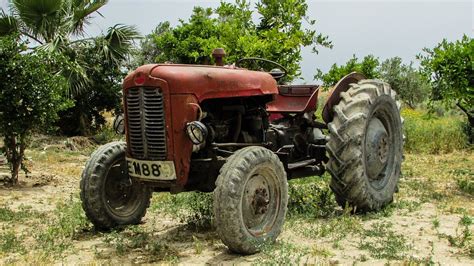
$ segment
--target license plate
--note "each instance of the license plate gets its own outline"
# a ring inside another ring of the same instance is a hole
[[[176,180],[176,174],[174,165],[174,161],[153,161],[137,160],[130,158],[126,158],[129,175],[135,177],[143,179],[160,180],[168,181],[169,180]]]

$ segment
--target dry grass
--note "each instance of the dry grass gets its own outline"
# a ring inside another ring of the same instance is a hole
[[[152,205],[143,224],[120,231],[105,233],[94,232],[84,216],[77,198],[79,176],[90,151],[73,151],[57,148],[39,147],[28,151],[27,155],[31,158],[32,178],[21,180],[34,183],[35,178],[47,174],[54,175],[54,178],[38,186],[29,186],[8,190],[0,189],[0,200],[9,206],[0,206],[0,264],[9,263],[49,264],[54,263],[76,264],[80,263],[121,264],[154,262],[175,263],[253,263],[278,264],[298,262],[320,264],[337,263],[350,264],[356,262],[372,264],[384,264],[391,261],[408,264],[438,262],[443,264],[462,263],[472,264],[472,218],[474,214],[474,199],[468,184],[474,180],[474,153],[469,151],[457,151],[446,154],[406,154],[400,188],[394,203],[380,212],[363,215],[351,215],[336,207],[332,196],[328,189],[328,178],[312,178],[290,182],[292,203],[286,225],[277,245],[265,247],[264,252],[253,256],[244,257],[229,253],[212,230],[186,226],[186,222],[196,223],[196,217],[208,218],[208,199],[198,194],[155,194]]]

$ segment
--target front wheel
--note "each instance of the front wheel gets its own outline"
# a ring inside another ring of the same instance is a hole
[[[150,204],[151,190],[147,187],[128,175],[127,166],[125,158],[126,146],[125,142],[112,142],[100,147],[93,153],[88,161],[82,174],[81,184],[80,182],[82,206],[89,220],[99,229],[105,230],[113,228],[120,225],[136,224],[140,222]]]
[[[273,152],[263,147],[248,147],[239,150],[229,158],[222,168],[216,183],[216,188],[214,192],[214,212],[217,231],[224,244],[232,251],[243,254],[252,254],[259,251],[263,243],[271,243],[275,241],[282,229],[287,209],[288,193],[286,174],[283,165]]]
[[[329,156],[327,167],[332,176],[331,187],[336,197],[337,202],[344,207],[349,206],[358,211],[368,211],[377,210],[390,203],[397,188],[401,170],[403,141],[402,122],[400,115],[400,107],[395,98],[396,94],[387,83],[375,80],[363,80],[356,84],[352,84],[350,89],[346,92],[341,93],[342,100],[334,108],[334,120],[328,124],[330,139],[326,146]]]

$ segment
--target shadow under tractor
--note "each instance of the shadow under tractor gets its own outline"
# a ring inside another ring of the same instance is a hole
[[[351,73],[340,80],[334,87],[324,106],[321,119],[315,117],[321,87],[314,85],[278,85],[287,73],[284,67],[274,62],[259,58],[244,58],[229,66],[222,66],[223,50],[218,48],[214,54],[216,66],[165,64],[152,64],[141,66],[126,77],[123,83],[124,124],[125,142],[113,142],[100,147],[92,154],[84,169],[80,186],[83,207],[88,218],[99,229],[105,230],[120,226],[139,223],[146,212],[152,193],[165,191],[173,193],[192,191],[214,192],[214,220],[217,232],[225,245],[233,252],[248,254],[257,253],[263,243],[275,241],[281,232],[287,210],[289,179],[321,175],[327,170],[332,177],[330,186],[339,205],[361,212],[375,211],[390,203],[397,188],[401,170],[403,139],[400,106],[396,99],[396,94],[387,83],[377,80],[369,80],[356,73]],[[266,64],[266,70],[253,71],[243,65]]]

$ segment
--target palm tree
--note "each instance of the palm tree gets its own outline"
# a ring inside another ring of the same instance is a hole
[[[15,32],[37,44],[34,48],[52,52],[58,52],[67,58],[69,67],[60,70],[68,81],[68,93],[73,97],[86,92],[91,85],[85,70],[93,68],[88,63],[75,56],[75,47],[82,44],[93,43],[98,46],[98,52],[119,68],[133,47],[133,42],[139,35],[135,27],[118,24],[108,29],[106,34],[97,38],[85,38],[84,26],[89,24],[94,13],[102,16],[98,10],[106,4],[109,0],[10,0],[10,15],[1,10],[0,16],[0,36],[10,34]]]

